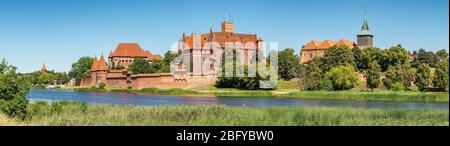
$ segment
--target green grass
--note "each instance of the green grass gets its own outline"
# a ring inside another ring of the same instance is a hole
[[[117,105],[95,105],[66,102],[50,105],[40,102],[29,105],[29,117],[24,121],[16,122],[8,119],[4,120],[13,125],[78,125],[82,126],[89,125],[100,125],[104,126],[115,125],[155,125],[159,126],[166,125],[180,125],[187,126],[194,125],[205,126],[209,125],[216,126],[229,126],[233,125],[242,126],[287,126],[291,125],[296,126],[367,126],[365,125],[376,126],[386,125],[393,126],[429,126],[434,125],[449,126],[449,118],[448,111],[440,110],[390,110],[368,109],[340,108],[309,108],[287,107],[248,108],[242,107],[232,107],[216,105],[190,105],[168,106],[139,106]]]
[[[343,91],[300,91],[298,92],[292,92],[286,95],[286,97],[306,99],[313,99],[336,100],[353,100],[376,101],[387,101],[408,102],[435,102],[442,103],[449,102],[449,94],[444,92],[396,92],[392,91],[370,92],[365,92]]]
[[[71,90],[89,92],[118,92],[141,93],[161,95],[192,95],[205,96],[228,97],[234,97],[238,98],[242,97],[253,98],[294,98],[303,99],[326,100],[336,100],[381,101],[406,102],[433,102],[442,103],[449,102],[449,92],[426,92],[410,91],[400,92],[381,90],[378,89],[373,92],[366,92],[356,91],[356,89],[345,91],[300,91],[294,88],[298,82],[293,80],[287,81],[280,80],[278,85],[284,89],[270,90],[242,90],[231,88],[217,88],[213,86],[210,86],[185,90],[187,89],[166,89],[148,88],[140,90],[111,88],[102,89],[86,87],[82,88],[71,88]],[[363,86],[358,86],[358,88],[366,88]]]

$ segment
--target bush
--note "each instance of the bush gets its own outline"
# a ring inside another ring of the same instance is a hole
[[[325,80],[329,80],[334,90],[345,90],[353,88],[358,84],[358,74],[357,74],[352,66],[340,66],[333,68],[328,72],[325,74],[324,79]]]
[[[389,86],[391,87],[390,90],[395,91],[404,91],[404,87],[402,83],[398,82],[395,82],[397,83],[393,83],[393,84]]]
[[[25,98],[28,93],[31,85],[30,78],[27,76],[20,75],[16,73],[16,67],[8,65],[5,60],[0,62],[0,110],[10,116],[19,118],[24,119],[27,113],[28,100]]]
[[[102,82],[98,84],[98,86],[100,89],[104,89],[106,85],[106,84]]]

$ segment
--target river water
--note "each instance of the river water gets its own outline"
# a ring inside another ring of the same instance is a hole
[[[161,95],[138,94],[134,93],[106,92],[78,92],[70,90],[55,90],[33,89],[28,95],[28,99],[31,101],[44,101],[48,102],[61,101],[72,101],[99,104],[117,104],[140,105],[175,105],[188,104],[192,105],[203,104],[215,104],[240,107],[266,107],[277,106],[300,107],[345,107],[369,109],[373,108],[380,109],[432,109],[449,110],[449,103],[431,103],[409,102],[389,102],[355,101],[329,100],[315,100],[297,99],[275,98],[243,98],[221,97],[197,97]]]

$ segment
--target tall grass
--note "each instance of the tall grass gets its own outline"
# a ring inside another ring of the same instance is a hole
[[[365,125],[378,126],[384,125],[397,126],[436,125],[448,126],[449,115],[447,111],[437,110],[390,110],[368,109],[338,108],[308,108],[286,107],[254,108],[232,107],[216,105],[191,105],[169,106],[139,106],[117,105],[91,105],[76,103],[64,102],[57,105],[33,104],[29,108],[36,111],[30,113],[29,118],[24,123],[28,125],[160,125],[193,125],[208,126],[206,125],[221,126],[233,125],[242,126],[273,126],[271,125],[286,126],[290,125],[297,126],[367,126]],[[54,105],[60,107],[55,109]]]
[[[392,101],[413,102],[435,102],[442,103],[449,102],[449,94],[442,92],[396,92],[392,91],[374,92],[364,92],[342,91],[303,91],[299,92],[292,92],[284,96],[293,98],[312,99],[338,100],[354,100],[377,101]]]

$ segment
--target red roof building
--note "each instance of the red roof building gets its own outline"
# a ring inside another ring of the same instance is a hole
[[[142,58],[146,60],[150,63],[157,60],[162,60],[162,56],[153,54],[151,52],[143,49],[136,43],[120,43],[117,47],[114,52],[110,52],[109,57],[108,55],[109,64],[110,62],[112,68],[121,67],[128,68],[129,65],[131,65],[135,58]]]

